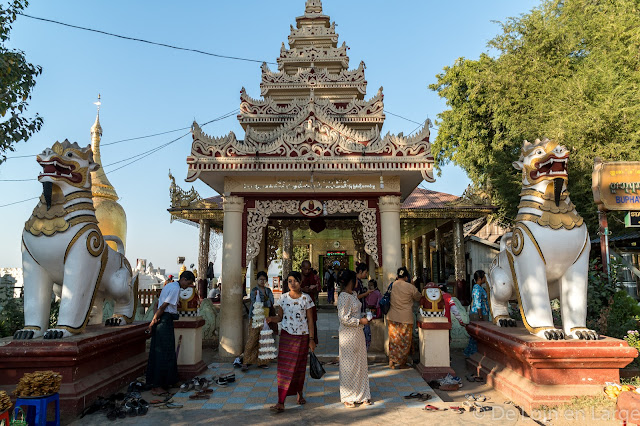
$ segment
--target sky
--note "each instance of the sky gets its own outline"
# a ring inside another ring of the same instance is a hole
[[[304,12],[304,0],[257,1],[192,1],[188,2],[150,1],[54,1],[32,0],[25,14],[137,38],[220,54],[254,59],[258,62],[230,60],[135,42],[21,17],[14,23],[8,47],[24,51],[29,61],[44,68],[31,95],[27,117],[39,113],[45,126],[26,143],[18,143],[8,157],[30,155],[34,157],[10,159],[0,166],[0,267],[21,267],[21,232],[38,200],[1,206],[41,195],[42,189],[38,181],[8,182],[2,179],[35,179],[41,169],[34,156],[55,142],[66,139],[84,146],[90,144],[90,129],[95,120],[97,93],[102,97],[100,120],[103,131],[102,144],[189,127],[194,119],[201,124],[239,108],[239,91],[244,86],[251,97],[259,99],[260,61],[274,62],[297,17]],[[475,59],[483,52],[488,52],[487,42],[501,31],[498,22],[525,13],[540,3],[532,0],[450,1],[323,0],[323,12],[335,21],[340,44],[346,40],[352,70],[362,61],[366,63],[367,99],[374,96],[380,86],[384,87],[386,119],[383,132],[410,134],[418,125],[390,114],[397,114],[415,122],[434,121],[447,104],[427,87],[436,81],[436,75],[460,57]],[[141,257],[170,272],[178,271],[177,256],[186,256],[186,264],[197,263],[198,228],[169,220],[169,169],[184,190],[190,189],[192,184],[184,182],[192,139],[188,136],[117,171],[126,161],[104,169],[117,192],[128,219],[127,256],[132,264]],[[188,132],[183,131],[101,147],[103,165],[125,160],[166,143]],[[447,164],[435,183],[422,182],[423,187],[460,196],[470,181],[462,169]],[[220,137],[233,130],[240,140],[244,134],[234,115],[203,127],[207,134]],[[193,186],[204,199],[217,194],[199,180]],[[221,253],[215,267],[219,276]],[[431,134],[433,140],[438,132],[436,127]]]

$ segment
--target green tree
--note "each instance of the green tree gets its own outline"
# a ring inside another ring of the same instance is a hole
[[[36,78],[42,71],[41,67],[32,65],[26,60],[24,52],[6,47],[12,25],[18,14],[28,6],[28,0],[14,0],[7,5],[0,4],[0,164],[6,160],[6,151],[14,151],[13,145],[22,140],[26,142],[31,136],[41,128],[43,121],[38,114],[33,118],[24,117]]]
[[[301,265],[302,261],[309,259],[309,246],[294,246],[293,248],[292,271],[301,271]]]
[[[521,185],[520,174],[510,166],[518,157],[524,139],[533,140],[546,137],[557,140],[571,150],[569,169],[569,188],[574,202],[593,233],[597,227],[596,211],[591,190],[591,173],[594,159],[597,155],[607,160],[640,160],[640,30],[640,0],[543,0],[540,6],[527,13],[500,24],[502,32],[487,44],[498,54],[484,53],[476,60],[461,58],[437,76],[437,82],[429,87],[446,100],[449,109],[439,114],[439,131],[432,148],[439,166],[452,162],[463,168],[474,183],[488,188],[503,218],[515,218]]]

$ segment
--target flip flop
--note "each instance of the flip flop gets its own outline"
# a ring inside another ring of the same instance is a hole
[[[210,399],[210,395],[206,394],[197,393],[192,395],[191,396],[190,394],[189,399],[194,400],[205,400]]]
[[[422,394],[418,392],[414,392],[408,395],[404,396],[404,399],[410,399],[419,398]]]
[[[274,405],[270,407],[270,410],[276,413],[281,413],[285,411],[285,409],[280,407],[278,407]]]
[[[465,412],[466,411],[464,407],[452,406],[448,408],[455,412],[459,414],[461,414]]]
[[[159,407],[161,408],[168,409],[172,409],[183,408],[183,406],[182,404],[172,403],[167,403]]]
[[[305,398],[303,396],[302,398],[298,398],[297,402],[299,406],[300,405],[305,405],[307,402]]]
[[[344,404],[346,408],[355,408],[358,406],[355,403],[351,402],[345,402]]]
[[[432,405],[424,405],[426,406],[422,409],[425,411],[447,411],[447,408],[439,408]]]

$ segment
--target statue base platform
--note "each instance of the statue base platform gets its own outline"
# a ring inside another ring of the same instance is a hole
[[[206,322],[201,316],[195,317],[181,317],[179,321],[174,321],[174,330],[176,346],[180,345],[177,359],[179,380],[182,381],[188,380],[203,373],[207,368],[206,364],[202,361],[202,344],[203,328]]]
[[[455,371],[450,367],[449,334],[451,329],[451,325],[446,317],[423,317],[419,316],[417,324],[419,331],[420,363],[417,368],[423,379],[428,382],[432,380],[437,380],[443,378],[449,374],[456,376]]]
[[[497,390],[527,411],[544,406],[556,406],[569,402],[573,397],[601,395],[606,381],[619,382],[619,369],[629,364],[637,355],[637,351],[622,340],[604,337],[597,341],[566,340],[560,341],[548,341],[531,335],[524,327],[512,328],[502,328],[485,321],[479,321],[468,324],[467,329],[470,336],[478,341],[478,352],[467,359],[467,365]]]
[[[120,390],[141,375],[146,367],[148,356],[146,352],[146,330],[148,323],[135,323],[130,325],[108,328],[101,325],[87,326],[85,332],[80,335],[59,340],[45,340],[41,338],[33,340],[13,341],[11,337],[0,339],[0,390],[5,390],[11,396],[20,378],[27,372],[50,370],[61,373],[62,383],[59,393],[62,419],[68,422],[96,400],[98,396],[107,396]]]

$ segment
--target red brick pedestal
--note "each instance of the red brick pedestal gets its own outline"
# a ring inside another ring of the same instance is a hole
[[[146,341],[147,336],[144,332],[149,323],[136,323],[131,325],[109,328],[102,326],[88,326],[84,334],[60,340],[48,340],[40,339],[21,341],[14,341],[10,338],[0,339],[0,390],[5,390],[11,395],[21,377],[26,373],[37,371],[50,370],[61,373],[63,377],[60,392],[60,406],[62,419],[69,421],[96,400],[98,396],[107,396],[119,390],[142,374],[147,364]]]
[[[478,341],[478,352],[467,360],[467,364],[475,370],[476,374],[486,377],[488,383],[527,411],[537,408],[543,405],[552,406],[567,402],[576,396],[597,395],[601,394],[605,381],[619,382],[619,369],[625,367],[638,355],[637,351],[622,340],[604,337],[597,341],[566,340],[560,341],[548,341],[531,335],[524,327],[512,328],[501,328],[489,322],[479,321],[470,323],[467,327],[468,334]]]

